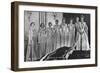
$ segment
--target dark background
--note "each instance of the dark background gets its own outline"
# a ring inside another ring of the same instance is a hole
[[[69,24],[70,19],[74,19],[73,20],[74,25],[76,21],[76,17],[80,17],[78,18],[80,19],[81,15],[85,16],[84,17],[84,20],[86,23],[88,27],[88,34],[89,46],[90,44],[90,14],[86,14],[78,13],[63,13],[63,17],[66,19],[66,23]],[[80,21],[80,20],[79,20],[79,21]]]

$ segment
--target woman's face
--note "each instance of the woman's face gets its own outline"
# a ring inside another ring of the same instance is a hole
[[[81,22],[85,21],[84,20],[83,16],[82,18],[81,16]]]
[[[79,17],[76,17],[76,21],[79,21]]]
[[[35,23],[33,21],[30,26],[33,27],[35,26]]]
[[[71,18],[70,23],[73,23],[73,20]]]
[[[35,23],[33,23],[32,26],[33,28],[35,25]]]
[[[42,22],[41,26],[42,25],[41,27],[44,28],[44,24]]]
[[[57,24],[60,22],[57,20],[54,22]]]
[[[50,27],[53,25],[50,23],[47,25]]]
[[[63,19],[62,22],[65,23],[65,19]]]

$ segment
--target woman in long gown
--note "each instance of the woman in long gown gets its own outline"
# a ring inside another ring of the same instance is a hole
[[[80,38],[81,40],[80,34],[81,36],[80,32],[79,25],[81,25],[80,20],[79,22],[79,17],[76,17],[76,23],[75,24],[76,30],[77,34],[76,32],[76,37],[77,43],[76,50],[80,50],[81,49],[80,44]]]
[[[81,37],[82,37],[82,44],[81,42],[82,46],[82,50],[90,50],[88,37],[88,27],[85,21],[84,22],[84,18],[85,17],[81,16],[81,21],[82,29],[83,33]]]
[[[69,28],[67,23],[65,26],[65,46],[68,47],[68,42],[69,38],[68,33],[69,35]]]
[[[76,18],[76,24],[75,22],[77,30],[77,35],[78,43],[76,47],[76,50],[89,50],[89,46],[88,37],[88,33],[87,35],[88,31],[88,28],[86,24],[86,22],[84,22],[84,18],[82,16],[81,18],[81,22],[79,22],[79,17]]]
[[[26,61],[32,61],[37,60],[38,57],[37,52],[37,30],[35,28],[35,23],[33,21],[30,25],[29,30],[28,43],[28,45],[26,55]]]
[[[48,24],[49,27],[47,29],[47,44],[46,48],[47,46],[46,50],[46,54],[47,54],[53,51],[54,50],[53,45],[53,34],[52,23],[50,21]]]
[[[73,24],[73,20],[71,18],[69,25],[68,23],[69,30],[68,37],[69,35],[68,43],[68,47],[72,47],[74,45],[75,39],[75,25]]]
[[[60,34],[61,40],[60,38],[61,46],[62,47],[66,46],[65,45],[65,34],[66,30],[65,25],[66,25],[65,21],[65,17],[64,19],[63,17],[62,22],[60,26]]]
[[[54,34],[54,47],[55,45],[54,49],[56,49],[60,47],[60,27],[58,19],[57,21],[56,19],[55,24],[53,28],[55,33]]]
[[[38,37],[39,49],[39,54],[40,58],[44,56],[46,53],[46,48],[47,38],[47,34],[45,25],[42,23],[41,22],[41,27],[39,31]]]

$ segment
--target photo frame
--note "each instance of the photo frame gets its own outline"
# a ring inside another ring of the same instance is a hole
[[[54,69],[67,68],[86,67],[98,66],[97,65],[97,7],[95,6],[74,5],[64,4],[57,4],[45,3],[25,2],[20,2],[16,1],[11,3],[11,70],[16,71],[38,70]]]

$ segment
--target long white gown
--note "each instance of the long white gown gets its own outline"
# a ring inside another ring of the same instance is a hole
[[[48,27],[47,30],[47,41],[46,50],[46,54],[47,54],[53,51],[54,50],[53,45],[53,29],[50,27]]]
[[[76,22],[77,33],[78,43],[76,47],[76,50],[90,50],[89,46],[88,37],[88,33],[87,35],[88,31],[88,28],[86,24],[86,22],[78,22],[77,24]]]
[[[54,44],[55,48],[56,49],[60,47],[60,25],[54,25],[54,31],[55,29],[54,38],[55,36],[54,41],[55,39],[54,43],[55,42]]]
[[[69,29],[68,38],[69,36],[68,43],[68,47],[72,47],[74,45],[75,41],[75,28],[74,24],[68,24]]]
[[[37,52],[37,32],[35,28],[36,27],[30,27],[29,32],[28,40],[28,44],[26,56],[26,61],[30,61],[37,60],[38,57]]]
[[[52,45],[54,50],[56,50],[57,45],[56,42],[56,34],[55,36],[56,31],[54,27],[53,29],[52,36],[53,42],[52,40],[53,45]]]
[[[38,37],[39,49],[39,54],[40,58],[44,56],[46,53],[46,49],[47,37],[46,29],[42,28],[41,28],[39,32]]]
[[[65,26],[65,46],[68,47],[68,42],[69,38],[68,33],[69,35],[69,28],[67,24]]]
[[[62,23],[60,26],[60,37],[61,47],[64,47],[65,45],[65,25],[67,24]]]

